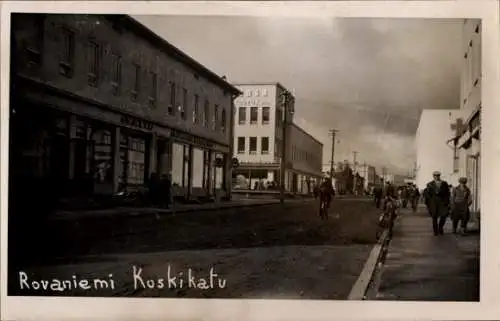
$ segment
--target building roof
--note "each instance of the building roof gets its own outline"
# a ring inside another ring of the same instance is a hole
[[[317,139],[303,129],[301,127],[294,123],[290,124],[295,127],[299,130],[301,131],[313,140],[322,146],[323,146],[323,143],[322,143]]]
[[[124,26],[128,27],[131,31],[135,32],[141,37],[146,39],[154,46],[180,62],[184,63],[202,76],[211,81],[215,84],[228,91],[232,94],[241,94],[241,91],[228,82],[222,77],[216,74],[164,39],[147,27],[135,19],[128,15],[117,14],[119,15],[106,15],[107,19],[117,22]]]

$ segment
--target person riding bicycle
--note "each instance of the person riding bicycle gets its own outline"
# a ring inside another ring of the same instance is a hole
[[[335,193],[332,183],[331,179],[326,177],[325,177],[321,183],[319,187],[319,191],[320,203],[326,202],[327,208],[331,207],[330,206],[331,200]]]

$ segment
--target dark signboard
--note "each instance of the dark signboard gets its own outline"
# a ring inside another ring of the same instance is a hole
[[[140,129],[147,130],[149,131],[153,129],[153,125],[151,122],[130,116],[122,115],[121,118],[121,123],[128,126],[133,127]]]

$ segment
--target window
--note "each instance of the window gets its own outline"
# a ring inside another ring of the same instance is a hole
[[[219,121],[219,107],[220,106],[216,105],[214,107],[214,112],[212,126],[212,130],[214,131],[218,129]]]
[[[267,97],[268,95],[268,90],[267,89],[263,89],[262,94],[262,96]]]
[[[182,105],[180,108],[180,111],[181,117],[184,120],[188,119],[187,118],[186,109],[188,101],[188,93],[186,88],[183,88],[183,92]]]
[[[250,123],[252,124],[256,124],[258,119],[258,107],[251,107],[250,110]]]
[[[60,73],[67,77],[72,77],[73,73],[75,38],[74,40],[75,35],[73,31],[69,29],[65,28],[62,31],[62,53],[60,61]]]
[[[194,97],[193,108],[192,117],[193,124],[197,124],[199,120],[199,96],[195,94]]]
[[[239,107],[238,112],[238,118],[239,124],[245,124],[246,122],[246,108],[244,107]]]
[[[91,40],[88,44],[88,75],[87,79],[90,86],[96,87],[97,85],[98,80],[99,64],[99,52],[100,46],[96,43],[92,41]]]
[[[261,140],[261,154],[268,154],[269,152],[269,137],[262,137]]]
[[[141,86],[140,82],[141,68],[138,64],[135,64],[134,67],[134,85],[132,91],[132,98],[133,100],[137,100],[140,90],[140,86]]]
[[[238,154],[244,154],[245,152],[245,137],[238,137],[237,144],[237,150]]]
[[[175,82],[170,82],[170,102],[168,108],[168,114],[172,116],[173,115],[175,115],[176,101],[176,86]]]
[[[226,112],[224,108],[221,113],[221,129],[222,133],[225,133],[226,131]]]
[[[209,104],[208,100],[205,100],[204,108],[203,119],[203,125],[204,127],[208,127],[209,113]]]
[[[148,100],[149,107],[154,107],[156,106],[157,96],[157,74],[153,72],[152,71],[150,75],[151,83],[150,90],[151,90]]]
[[[26,48],[27,54],[27,58],[30,63],[37,64],[41,64],[42,60],[42,55],[44,40],[44,34],[45,30],[44,25],[45,19],[43,14],[33,14],[33,18],[32,21],[33,25],[31,30],[35,31],[28,43]]]
[[[257,137],[250,137],[250,146],[249,150],[250,154],[256,154],[257,150]]]
[[[262,110],[262,124],[269,124],[270,118],[270,107],[263,107]]]
[[[113,93],[114,95],[118,95],[119,93],[121,82],[121,58],[118,54],[113,54],[112,57],[112,69],[111,82]]]

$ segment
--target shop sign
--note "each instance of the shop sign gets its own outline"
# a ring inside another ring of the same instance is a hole
[[[141,129],[148,130],[152,130],[153,126],[153,124],[147,121],[137,118],[124,115],[122,115],[121,118],[121,122],[122,124]]]
[[[214,144],[211,142],[199,137],[194,136],[188,133],[187,133],[174,130],[172,132],[172,137],[181,140],[185,142],[190,143],[208,148],[212,148]]]

